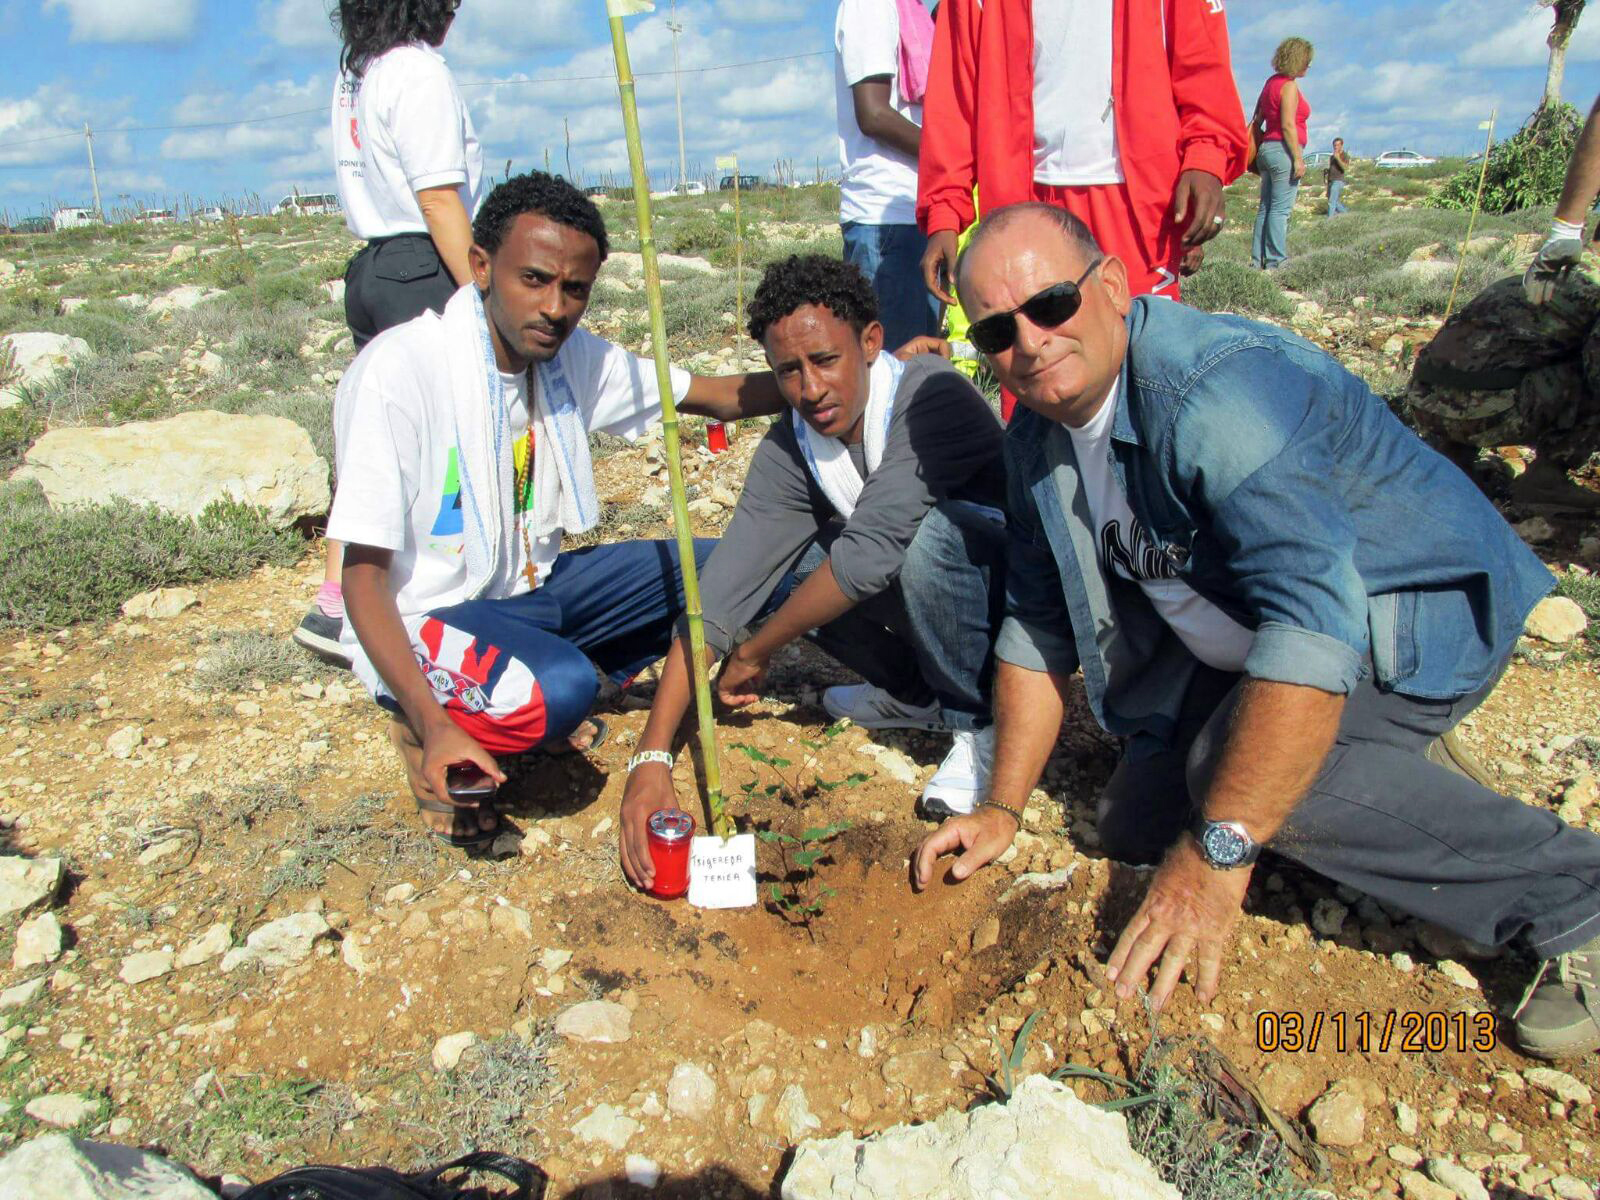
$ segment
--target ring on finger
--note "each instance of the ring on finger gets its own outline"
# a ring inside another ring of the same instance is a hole
[[[1224,225],[1224,217],[1221,215],[1215,215],[1213,218],[1213,223],[1218,226]]]

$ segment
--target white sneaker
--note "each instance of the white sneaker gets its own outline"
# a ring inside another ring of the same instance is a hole
[[[846,719],[863,728],[874,730],[901,728],[940,731],[946,730],[939,704],[935,701],[925,706],[906,705],[883,690],[868,684],[834,686],[825,690],[821,698],[825,710],[835,719]]]
[[[991,727],[977,732],[959,731],[954,733],[951,748],[919,799],[918,810],[923,819],[944,820],[952,816],[971,814],[987,793],[994,755],[994,733]]]

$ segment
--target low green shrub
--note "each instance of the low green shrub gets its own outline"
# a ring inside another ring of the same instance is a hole
[[[35,482],[0,483],[0,627],[52,631],[81,621],[111,618],[127,598],[155,588],[242,575],[265,563],[286,566],[298,561],[304,547],[298,532],[274,528],[260,511],[235,503],[214,504],[196,521],[122,501],[100,506],[51,511]]]
[[[1442,186],[1433,202],[1442,208],[1471,209],[1483,174],[1482,210],[1491,213],[1503,213],[1554,203],[1559,197],[1582,123],[1576,108],[1560,101],[1552,105],[1540,105],[1516,134],[1495,146],[1490,153],[1486,174],[1481,163],[1468,164]]]
[[[1282,285],[1274,278],[1241,262],[1208,258],[1199,273],[1183,282],[1184,301],[1195,307],[1212,312],[1230,312],[1246,315],[1285,318],[1292,314],[1294,308],[1282,294]]]

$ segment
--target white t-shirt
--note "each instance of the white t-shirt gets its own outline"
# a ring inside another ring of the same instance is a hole
[[[1117,145],[1112,99],[1112,0],[1032,0],[1033,49],[1034,179],[1040,183],[1059,186],[1101,185],[1125,181]]]
[[[413,637],[428,612],[466,600],[467,572],[449,372],[442,343],[444,324],[435,314],[428,313],[382,334],[361,352],[338,386],[334,415],[338,483],[327,532],[329,539],[392,550],[390,579],[401,619]],[[661,417],[653,363],[579,328],[572,333],[558,354],[589,429],[635,440]],[[515,462],[522,468],[529,450],[529,410],[525,375],[503,375],[511,410]],[[381,682],[346,621],[341,643],[353,653],[355,674],[376,695]],[[543,580],[560,550],[560,533],[531,543],[536,577]],[[509,596],[528,591],[521,535],[517,535],[514,582]],[[689,373],[672,369],[674,398],[681,400],[689,388]]]
[[[332,110],[332,133],[335,150],[337,188],[350,231],[363,240],[428,231],[415,195],[422,189],[456,185],[469,218],[475,215],[484,193],[482,152],[468,111],[443,57],[432,46],[414,43],[393,48],[371,62],[359,80],[341,73],[335,80]]]
[[[906,103],[900,94],[898,76],[899,23],[895,0],[841,0],[836,14],[836,111],[841,169],[841,221],[877,225],[915,223],[918,161],[862,133],[855,119],[852,85],[868,78],[887,76],[890,80],[890,102],[895,111],[920,128],[922,105]]]
[[[1175,570],[1138,524],[1111,466],[1111,429],[1115,410],[1116,388],[1088,424],[1082,428],[1066,427],[1072,441],[1095,536],[1097,555],[1102,572],[1114,570],[1121,578],[1137,582],[1159,615],[1199,660],[1221,671],[1241,672],[1255,634],[1176,577]]]

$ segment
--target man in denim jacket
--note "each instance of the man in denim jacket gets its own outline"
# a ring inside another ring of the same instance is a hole
[[[918,846],[914,881],[927,887],[940,854],[961,850],[950,874],[960,881],[1011,844],[1022,807],[1055,745],[1070,677],[1080,669],[1095,718],[1127,745],[1100,805],[1103,847],[1124,861],[1161,863],[1108,961],[1108,976],[1125,999],[1157,965],[1151,1001],[1161,1007],[1192,959],[1201,1003],[1216,995],[1223,953],[1261,846],[1464,937],[1498,945],[1520,935],[1545,962],[1516,1015],[1523,1049],[1548,1058],[1581,1054],[1600,1042],[1600,839],[1479,785],[1432,745],[1487,696],[1506,666],[1531,606],[1553,586],[1551,576],[1465,476],[1403,426],[1361,381],[1309,343],[1274,327],[1129,294],[1125,271],[1070,214],[1031,203],[1001,210],[984,221],[961,262],[960,286],[973,322],[969,337],[1024,406],[1004,437],[1009,490],[1008,614],[996,647],[996,756],[989,800],[973,814],[949,820]]]

